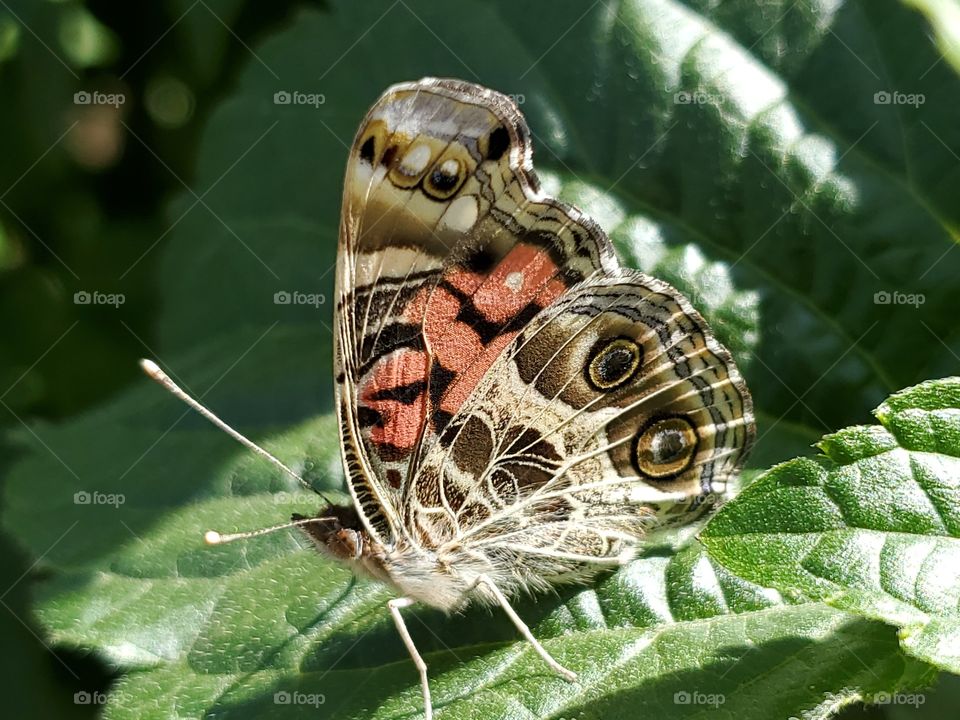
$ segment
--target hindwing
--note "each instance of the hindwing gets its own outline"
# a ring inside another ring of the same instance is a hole
[[[510,567],[515,580],[535,585],[585,573],[598,564],[623,562],[650,528],[695,519],[712,497],[721,495],[742,465],[755,434],[750,396],[728,352],[714,339],[701,315],[671,286],[635,271],[623,270],[582,282],[537,316],[507,347],[425,457],[407,497],[405,521],[419,544],[444,552],[461,551],[482,557],[490,567]]]

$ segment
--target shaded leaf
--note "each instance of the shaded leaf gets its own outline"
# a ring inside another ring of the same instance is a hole
[[[882,425],[853,427],[825,437],[819,446],[824,456],[787,462],[766,473],[714,517],[700,536],[710,553],[731,570],[755,582],[814,599],[899,626],[903,647],[921,659],[960,674],[960,377],[925,383],[894,395],[875,412]]]

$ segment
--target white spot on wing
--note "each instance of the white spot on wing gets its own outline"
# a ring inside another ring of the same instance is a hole
[[[464,195],[454,200],[440,219],[439,228],[448,228],[460,232],[465,232],[473,226],[477,219],[479,210],[476,197],[472,195]]]
[[[425,144],[419,144],[405,154],[400,165],[400,171],[412,177],[422,174],[426,167],[431,157],[431,152],[429,146]]]
[[[505,286],[514,292],[518,292],[523,288],[524,277],[523,273],[519,271],[514,271],[507,275],[504,281]]]

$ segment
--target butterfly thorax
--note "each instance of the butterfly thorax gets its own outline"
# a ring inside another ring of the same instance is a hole
[[[404,595],[415,598],[438,609],[449,611],[463,605],[479,574],[492,568],[486,567],[472,567],[474,563],[454,558],[460,553],[452,552],[447,560],[434,553],[415,548],[407,542],[399,542],[388,548],[369,534],[353,506],[332,504],[320,510],[316,517],[325,521],[302,524],[302,529],[321,552],[348,565],[358,575],[370,577],[397,588]],[[299,514],[292,514],[292,520],[301,521],[309,518]]]

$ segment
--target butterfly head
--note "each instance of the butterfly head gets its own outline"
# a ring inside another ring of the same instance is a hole
[[[306,524],[301,525],[303,530],[319,549],[339,560],[356,561],[362,557],[368,545],[365,531],[353,505],[339,505],[331,504],[320,511],[317,516],[327,519],[327,522]],[[309,519],[305,516],[294,513],[291,518],[294,523]]]

